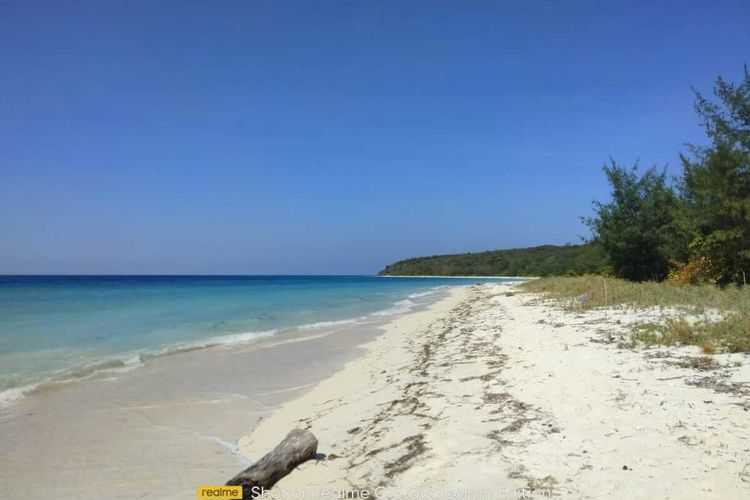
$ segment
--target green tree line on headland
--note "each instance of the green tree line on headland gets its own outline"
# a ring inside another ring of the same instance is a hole
[[[389,265],[379,273],[380,275],[423,276],[537,276],[590,274],[600,272],[606,264],[604,256],[598,246],[590,244],[557,246],[549,245],[535,247],[449,255],[440,255],[407,259]]]
[[[380,275],[420,275],[531,276],[603,274],[635,281],[659,281],[667,279],[677,284],[716,284],[743,283],[750,274],[750,73],[745,65],[742,82],[735,84],[718,77],[711,98],[696,91],[695,109],[711,143],[706,146],[689,145],[687,153],[681,154],[682,172],[676,179],[668,177],[665,169],[654,167],[641,171],[638,165],[625,167],[612,160],[603,168],[611,189],[611,197],[607,202],[594,201],[594,215],[583,219],[593,235],[584,245],[550,246],[406,259],[387,266]]]

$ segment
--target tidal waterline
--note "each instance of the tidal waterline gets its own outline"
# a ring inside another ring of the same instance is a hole
[[[378,336],[382,326],[420,315],[429,320],[432,306],[450,294],[450,288],[441,288],[434,293],[416,292],[426,301],[407,312],[379,315],[370,323],[350,323],[331,325],[290,335],[265,338],[250,344],[220,345],[147,360],[139,369],[110,374],[103,371],[69,383],[46,384],[30,392],[26,397],[0,408],[0,482],[11,497],[24,495],[30,498],[97,498],[106,494],[107,498],[147,498],[163,500],[184,498],[194,494],[196,484],[220,484],[246,465],[247,461],[234,452],[238,437],[250,430],[282,404],[304,393],[321,380],[333,374],[362,352],[360,345]],[[54,479],[40,480],[40,471],[54,471]]]
[[[140,366],[146,359],[215,346],[243,345],[274,337],[289,338],[344,324],[365,324],[402,312],[430,300],[430,295],[441,288],[487,280],[475,278],[459,279],[435,278],[381,278],[373,276],[0,276],[0,403],[14,400],[39,384],[86,377],[100,371],[124,370]]]

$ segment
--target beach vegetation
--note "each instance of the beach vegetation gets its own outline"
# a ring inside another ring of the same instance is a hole
[[[674,308],[673,316],[663,321],[640,324],[633,328],[631,339],[645,345],[692,345],[699,346],[706,355],[718,352],[750,352],[750,291],[743,286],[679,285],[669,281],[657,282],[639,282],[591,275],[580,277],[551,277],[526,282],[520,286],[527,292],[541,293],[570,307],[585,310],[605,307]],[[578,300],[583,296],[587,297],[585,301]],[[711,311],[715,314],[704,314]]]
[[[713,284],[746,283],[746,273],[750,272],[750,73],[746,65],[743,81],[737,85],[717,77],[712,99],[696,91],[695,109],[711,142],[708,146],[688,145],[689,153],[681,155],[682,175],[672,183],[668,182],[665,170],[659,171],[653,168],[639,174],[637,167],[627,169],[612,161],[603,169],[611,188],[611,200],[604,202],[594,201],[594,216],[585,220],[592,233],[591,243],[600,245],[608,260],[615,276],[636,281],[669,279],[678,284]]]
[[[637,164],[630,168],[623,167],[611,159],[609,164],[604,166],[604,171],[611,187],[611,200],[607,202],[594,202],[595,215],[584,220],[596,237],[592,243],[599,245],[607,257],[613,274],[626,279],[638,281],[663,279],[667,276],[669,261],[679,254],[682,229],[676,216],[679,206],[679,199],[667,180],[666,171],[653,167],[640,174]]]

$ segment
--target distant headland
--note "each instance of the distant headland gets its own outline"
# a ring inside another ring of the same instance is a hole
[[[600,272],[606,264],[606,260],[600,249],[590,244],[548,245],[471,253],[418,257],[401,260],[387,266],[377,274],[381,276],[409,276],[476,277],[518,277],[568,275],[579,275]]]

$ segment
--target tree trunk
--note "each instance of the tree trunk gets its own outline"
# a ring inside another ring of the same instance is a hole
[[[300,464],[316,456],[318,442],[314,435],[306,430],[294,429],[270,452],[257,462],[232,478],[226,484],[230,486],[242,486],[244,499],[251,499],[260,495],[264,490],[269,489],[281,479],[287,475]]]

